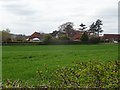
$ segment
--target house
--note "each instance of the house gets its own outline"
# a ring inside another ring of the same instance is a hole
[[[42,34],[38,32],[34,32],[33,34],[29,36],[28,41],[33,42],[39,42],[43,41],[43,34]]]
[[[111,42],[116,41],[120,41],[120,34],[104,34],[103,37],[104,40],[107,41]]]
[[[83,33],[82,31],[74,31],[74,35],[72,36],[71,40],[76,41],[80,41],[80,39]]]

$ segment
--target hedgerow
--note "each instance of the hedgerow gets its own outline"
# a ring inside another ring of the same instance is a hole
[[[83,62],[75,63],[73,66],[69,67],[58,67],[58,69],[53,72],[50,72],[50,73],[49,77],[45,76],[45,75],[41,69],[37,70],[36,75],[37,76],[35,80],[37,80],[39,82],[38,85],[34,86],[35,85],[31,85],[26,82],[27,84],[21,82],[23,81],[19,80],[14,81],[10,80],[6,80],[3,84],[3,87],[7,88],[24,87],[33,87],[42,88],[40,87],[49,88],[119,88],[120,79],[119,70],[120,72],[119,65],[120,67],[120,62],[118,61],[103,62],[95,61],[91,61],[87,62]],[[47,67],[46,70],[47,71],[48,71]]]

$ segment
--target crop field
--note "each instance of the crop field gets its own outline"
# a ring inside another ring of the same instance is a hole
[[[36,78],[36,71],[38,70],[42,70],[43,72],[46,68],[48,69],[47,73],[44,74],[49,77],[49,73],[52,72],[54,72],[58,67],[62,67],[66,66],[70,67],[71,66],[76,62],[87,61],[99,61],[107,63],[109,61],[113,61],[118,59],[118,45],[114,44],[101,44],[99,45],[42,45],[32,46],[34,45],[28,46],[3,46],[2,49],[2,72],[3,80],[10,79],[15,80],[19,79],[24,81],[28,80],[32,80],[35,76]]]

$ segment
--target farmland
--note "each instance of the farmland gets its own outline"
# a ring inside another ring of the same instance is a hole
[[[48,68],[48,72],[46,74],[49,78],[49,73],[54,71],[59,67],[57,66],[62,67],[67,66],[69,67],[73,65],[73,63],[77,62],[86,61],[98,61],[107,63],[108,61],[112,61],[117,60],[118,54],[118,45],[112,44],[101,44],[99,45],[46,45],[36,46],[30,45],[32,46],[3,46],[2,49],[2,65],[3,73],[2,71],[3,76],[3,80],[10,79],[15,80],[19,79],[24,81],[28,80],[32,80],[36,75],[36,72],[38,69],[44,71],[46,67]]]

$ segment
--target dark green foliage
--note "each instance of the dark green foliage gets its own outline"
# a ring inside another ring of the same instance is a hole
[[[100,62],[96,61],[97,62],[93,62],[89,61],[91,62],[81,62],[76,64],[72,67],[66,67],[58,69],[52,74],[51,73],[51,78],[53,78],[53,80],[48,82],[51,87],[64,88],[119,88],[119,81],[120,77],[119,72],[119,68],[120,62],[118,61],[111,62],[105,63]]]
[[[35,78],[32,80],[37,80],[37,85],[30,85],[29,82],[24,83],[20,80],[13,81],[11,80],[6,80],[6,82],[2,85],[7,88],[24,87],[44,87],[51,88],[49,87],[56,88],[117,88],[115,89],[119,88],[119,81],[120,77],[119,72],[120,71],[119,68],[120,62],[118,61],[114,61],[106,63],[101,62],[97,61],[91,61],[87,62],[81,62],[77,63],[70,67],[62,67],[62,68],[58,66],[58,69],[53,72],[49,72],[49,70],[46,66],[46,71],[44,72],[48,72],[50,73],[49,76],[51,77],[47,77],[44,73],[43,75],[43,71],[39,70],[37,70],[37,79]]]
[[[89,38],[87,32],[84,32],[82,36],[81,37],[81,41],[84,42],[88,41]]]
[[[87,28],[86,25],[85,26],[82,22],[80,25],[80,28],[81,26],[80,30],[83,31]]]
[[[94,36],[98,36],[100,35],[98,34],[103,32],[101,25],[103,25],[101,20],[99,18],[95,23],[93,22],[91,26],[90,24],[90,28],[91,29],[87,30],[95,34],[94,35]]]
[[[95,44],[100,43],[100,37],[91,37],[89,40],[89,42]]]
[[[52,38],[53,37],[49,34],[45,34],[47,35],[44,35],[44,43],[49,43],[49,42]]]
[[[59,36],[59,40],[69,40],[69,38],[67,37],[68,36],[64,34]]]
[[[58,36],[58,31],[56,30],[54,31],[50,34],[54,37],[56,37],[57,34]]]

